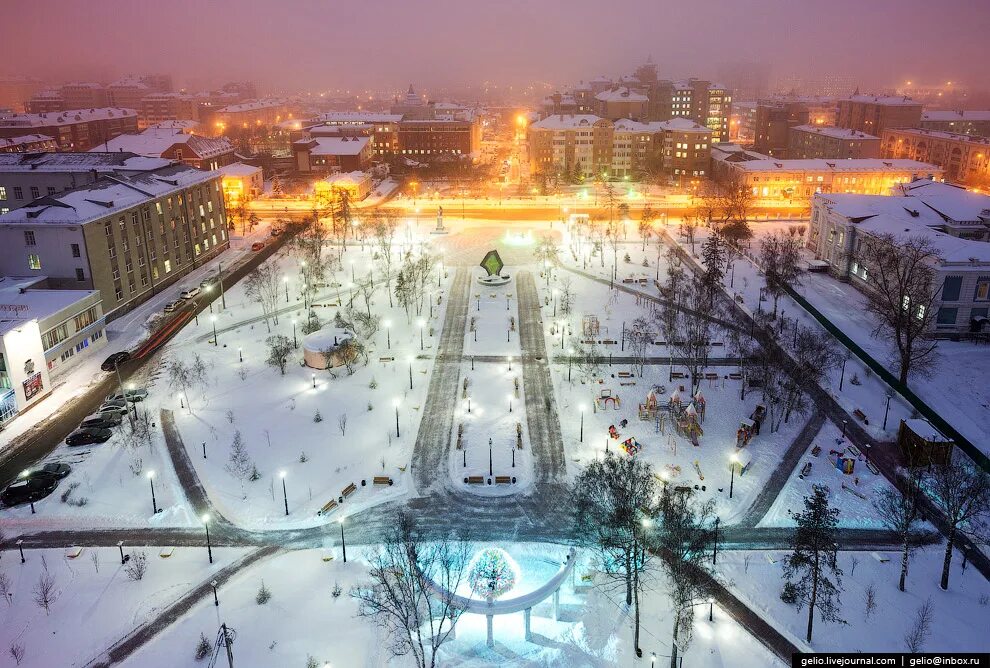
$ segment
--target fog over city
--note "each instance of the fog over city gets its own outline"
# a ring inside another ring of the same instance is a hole
[[[935,83],[953,79],[975,90],[987,89],[990,78],[983,55],[990,3],[976,0],[947,0],[937,5],[919,0],[836,0],[825,4],[785,0],[710,0],[704,3],[645,0],[556,0],[485,2],[457,0],[380,0],[355,4],[325,0],[244,0],[236,5],[195,0],[177,0],[168,3],[122,0],[86,3],[75,0],[7,0],[5,10],[19,21],[6,29],[3,69],[42,77],[110,80],[137,71],[171,71],[177,84],[196,89],[238,78],[252,78],[263,86],[288,91],[349,87],[366,89],[395,88],[416,80],[424,88],[482,82],[519,86],[542,81],[557,87],[593,74],[626,71],[652,55],[663,77],[697,76],[716,79],[726,63],[752,62],[769,68],[771,80],[789,76],[808,77],[821,72],[852,75],[863,89],[892,88],[906,80]]]

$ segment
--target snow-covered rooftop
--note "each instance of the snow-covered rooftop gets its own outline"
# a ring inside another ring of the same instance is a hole
[[[589,128],[602,119],[599,116],[591,114],[556,114],[543,119],[532,124],[530,127],[536,129],[559,130],[564,130],[582,128]]]
[[[627,87],[619,87],[614,89],[603,91],[596,95],[597,100],[605,102],[645,102],[649,99],[646,96],[631,90]]]
[[[900,134],[908,134],[912,135],[964,142],[974,144],[982,144],[986,145],[990,144],[990,138],[952,132],[919,128],[899,128],[891,131]]]
[[[97,292],[93,290],[59,290],[37,289],[31,287],[45,280],[46,276],[15,277],[5,276],[0,278],[0,303],[17,307],[18,309],[0,310],[0,335],[21,325],[26,321],[34,319],[40,320],[58,312]],[[12,317],[15,312],[17,317]]]
[[[243,112],[254,111],[282,106],[286,104],[285,99],[267,99],[250,101],[227,106],[219,109],[217,113],[239,113]]]
[[[824,159],[779,159],[769,158],[743,161],[738,163],[740,169],[750,172],[824,171],[841,172],[877,172],[900,171],[918,173],[940,174],[943,170],[935,165],[907,159],[862,158],[838,160]]]
[[[806,133],[823,135],[839,139],[879,140],[879,137],[855,130],[830,126],[804,125],[799,125],[792,128],[792,130]]]
[[[55,140],[51,136],[40,134],[29,134],[8,138],[0,138],[0,149],[7,148],[40,142],[54,142]]]
[[[150,171],[170,165],[170,161],[159,157],[151,158],[140,156],[130,152],[52,152],[50,153],[14,153],[0,154],[0,172],[63,172],[96,170],[102,172],[127,171]]]
[[[0,127],[42,127],[87,122],[116,118],[137,117],[137,111],[133,109],[110,107],[80,109],[57,112],[50,112],[35,114],[14,114],[0,120]]]
[[[841,101],[847,101],[861,103],[867,103],[878,104],[886,106],[921,106],[921,103],[905,96],[879,96],[863,94],[849,96]]]
[[[664,121],[640,122],[628,119],[621,119],[615,122],[614,129],[618,132],[641,132],[654,133],[664,131],[697,132],[704,133],[711,133],[710,129],[686,118],[677,117]]]
[[[950,122],[957,121],[990,121],[990,110],[964,110],[960,111],[942,110],[925,111],[922,115],[922,121],[946,121]]]
[[[176,144],[183,144],[201,158],[215,157],[233,151],[232,146],[229,141],[223,138],[212,138],[186,133],[181,129],[159,128],[149,128],[138,134],[123,134],[102,144],[98,147],[105,151],[126,151],[150,157],[159,157]]]
[[[219,177],[215,172],[198,170],[179,163],[170,163],[160,169],[129,175],[117,174],[102,177],[95,183],[55,195],[43,197],[24,207],[15,209],[0,217],[0,224],[55,225],[78,225],[102,218],[112,214],[199,183],[204,183]]]
[[[367,146],[370,141],[370,137],[353,137],[321,136],[306,140],[301,140],[296,144],[311,145],[310,152],[313,155],[358,155]]]
[[[325,113],[314,119],[318,122],[331,123],[345,123],[350,124],[355,123],[359,124],[368,123],[396,123],[402,120],[403,116],[400,114],[395,114],[355,111],[337,111]]]
[[[224,176],[239,177],[247,177],[252,176],[262,171],[260,167],[250,165],[240,162],[236,162],[231,164],[220,167],[217,171]]]

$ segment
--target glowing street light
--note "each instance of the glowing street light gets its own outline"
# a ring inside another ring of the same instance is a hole
[[[409,385],[411,391],[413,388],[413,364],[414,358],[410,355],[407,360],[408,361],[409,377]]]
[[[733,496],[734,476],[735,468],[739,461],[739,457],[737,453],[732,453],[730,456],[730,500]]]

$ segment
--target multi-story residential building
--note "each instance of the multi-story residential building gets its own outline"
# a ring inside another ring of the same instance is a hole
[[[36,134],[29,134],[20,136],[0,139],[0,153],[20,153],[53,152],[58,150],[58,146],[54,139],[48,135]]]
[[[990,138],[915,128],[885,130],[883,137],[883,157],[913,159],[937,165],[943,169],[947,181],[977,188],[990,189]]]
[[[990,137],[990,111],[986,110],[962,111],[950,111],[935,110],[924,112],[921,118],[920,127],[924,129],[985,137]]]
[[[811,158],[834,159],[879,158],[881,154],[880,146],[881,142],[880,138],[859,131],[828,126],[800,125],[789,128],[788,143],[786,154],[789,159],[807,159]]]
[[[139,110],[139,126],[145,128],[165,122],[182,120],[199,121],[200,117],[200,104],[206,101],[202,97],[177,93],[151,93],[141,99]]]
[[[807,106],[801,101],[773,100],[768,100],[759,102],[756,111],[753,150],[774,157],[786,157],[790,128],[807,124],[809,119],[809,112]]]
[[[148,128],[137,134],[123,134],[101,145],[94,151],[107,152],[126,152],[148,157],[158,157],[182,162],[197,169],[212,170],[236,162],[234,146],[226,139],[221,137],[206,137],[184,132],[180,129]]]
[[[852,193],[876,195],[887,194],[894,186],[927,177],[941,178],[942,170],[937,166],[912,160],[858,159],[835,160],[815,159],[780,159],[740,150],[735,146],[715,145],[712,151],[712,175],[716,180],[736,183],[751,190],[753,196],[765,200],[791,201],[795,199],[806,200],[816,193]]]
[[[707,87],[706,100],[698,117],[693,120],[711,130],[712,141],[724,141],[728,139],[729,133],[729,122],[731,114],[732,100],[731,91],[721,84],[712,83]]]
[[[756,118],[759,106],[758,102],[753,100],[735,101],[732,106],[732,113],[729,126],[729,141],[750,145],[755,141]]]
[[[222,177],[222,187],[226,203],[228,207],[253,200],[263,192],[264,186],[263,173],[262,168],[239,162],[235,162],[219,168],[218,170]]]
[[[61,112],[67,108],[64,100],[60,91],[48,89],[40,91],[34,94],[27,102],[25,106],[25,113],[36,114]]]
[[[940,256],[932,262],[936,286],[940,287],[934,308],[938,309],[933,326],[935,334],[952,335],[990,330],[988,311],[990,307],[990,243],[960,236],[957,230],[967,228],[985,235],[990,231],[990,198],[926,179],[905,185],[900,196],[875,196],[840,194],[818,194],[814,196],[807,244],[817,259],[828,262],[832,274],[864,291],[871,290],[871,277],[874,269],[862,254],[863,244],[869,237],[889,234],[900,239],[922,237],[931,243]]]
[[[614,121],[621,119],[641,120],[645,118],[648,102],[647,96],[636,92],[624,86],[619,86],[599,93],[595,96],[596,106],[596,115]],[[575,112],[577,106],[575,102],[571,107]],[[564,110],[557,113],[569,113]]]
[[[666,176],[670,182],[680,184],[690,179],[704,177],[708,168],[711,130],[685,118],[675,118],[668,121],[645,123],[624,119],[614,122],[591,115],[547,117],[529,127],[529,154],[533,173],[566,173],[588,178],[601,174],[610,179],[640,179],[645,173],[656,172]]]
[[[140,110],[142,107],[142,99],[152,93],[152,89],[139,79],[135,78],[124,78],[110,84],[107,88],[108,101],[110,106]]]
[[[153,160],[122,152],[106,153],[83,153],[46,152],[42,153],[10,153],[0,154],[0,214],[24,206],[42,197],[53,195],[94,182],[102,176],[115,175],[130,176],[159,169],[168,165],[169,161],[159,159]]]
[[[32,134],[42,134],[52,137],[57,143],[60,150],[79,152],[88,151],[122,134],[137,132],[137,114],[135,110],[103,107],[97,108],[76,109],[55,113],[29,114],[15,114],[0,120],[0,138],[7,138]]]
[[[273,126],[283,120],[293,118],[294,108],[286,99],[262,99],[225,106],[212,112],[210,120],[213,129],[219,134],[238,129],[244,130],[255,127],[268,128]],[[206,110],[201,107],[201,114]]]
[[[93,109],[111,106],[108,93],[105,87],[98,83],[86,82],[65,83],[59,90],[65,105],[64,110]]]
[[[884,130],[893,128],[918,127],[921,120],[922,104],[907,97],[891,96],[886,97],[856,94],[848,98],[839,100],[836,125],[841,128],[853,129],[876,136],[881,136]]]
[[[53,388],[51,376],[67,369],[106,346],[105,320],[99,291],[46,289],[47,279],[43,276],[26,277],[0,277],[0,425],[48,396]]]
[[[36,93],[44,88],[43,82],[34,78],[17,76],[0,77],[0,108],[10,109],[16,112],[23,112],[30,111],[27,106],[29,101]]]
[[[92,183],[53,195],[47,195],[0,217],[0,273],[10,275],[45,275],[51,288],[99,289],[108,318],[119,316],[227,248],[228,242],[220,174],[197,170],[182,164],[170,163],[157,169],[127,176],[120,174],[101,176]]]

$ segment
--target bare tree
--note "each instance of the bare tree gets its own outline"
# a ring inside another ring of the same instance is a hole
[[[799,252],[799,242],[794,238],[779,232],[764,237],[762,244],[760,262],[763,268],[766,280],[766,291],[773,297],[774,303],[773,315],[776,317],[779,298],[785,292],[784,287],[797,283]]]
[[[941,295],[942,287],[936,283],[935,267],[941,259],[941,253],[930,239],[920,236],[900,240],[889,233],[865,237],[858,258],[868,272],[867,309],[878,321],[872,335],[876,338],[892,341],[899,370],[899,381],[906,383],[910,372],[926,375],[932,371],[937,360],[936,343],[929,333],[937,315],[936,305]]]
[[[560,313],[564,316],[569,316],[572,312],[575,295],[570,277],[564,277],[560,282],[561,289],[558,300]]]
[[[430,540],[418,533],[408,515],[401,512],[387,532],[383,543],[368,557],[371,582],[366,585],[356,585],[350,593],[359,605],[358,615],[372,620],[389,635],[389,651],[394,656],[412,654],[418,668],[432,668],[437,665],[437,652],[449,638],[463,610],[454,605],[453,595],[467,576],[469,545],[465,538],[440,537]]]
[[[918,653],[922,651],[927,640],[930,635],[932,625],[934,621],[934,606],[932,597],[929,596],[923,604],[916,611],[913,624],[904,637],[904,642],[908,651],[912,653]]]
[[[2,596],[9,606],[12,605],[12,584],[9,575],[5,572],[0,571],[0,596]]]
[[[392,278],[393,254],[392,250],[397,226],[396,216],[386,209],[375,209],[372,215],[372,229],[379,262],[384,275],[386,291],[389,296],[389,306],[393,306],[391,282]]]
[[[670,315],[675,319],[674,336],[668,339],[667,343],[679,351],[686,359],[685,363],[690,370],[692,387],[699,382],[700,374],[707,364],[711,346],[712,324],[709,319],[710,307],[707,290],[700,281],[691,281],[684,286],[679,293],[676,301],[680,304],[681,308]]]
[[[920,492],[919,479],[912,468],[912,474],[904,494],[892,487],[884,487],[879,491],[874,499],[873,504],[881,521],[886,527],[897,535],[901,542],[901,564],[898,587],[900,591],[904,592],[911,548],[911,533],[914,526],[919,520],[919,512],[918,501]]]
[[[38,606],[45,610],[47,616],[50,613],[51,606],[58,600],[61,592],[57,589],[57,585],[55,577],[51,575],[45,562],[42,573],[39,575],[39,579],[32,591],[33,599]]]
[[[962,535],[978,540],[986,538],[988,527],[987,521],[990,514],[990,477],[974,464],[958,455],[945,466],[935,466],[927,476],[925,487],[932,501],[941,512],[948,527],[948,532],[940,583],[940,587],[945,591],[948,587],[952,552],[958,536]]]
[[[143,551],[131,551],[130,558],[125,566],[125,572],[128,578],[133,581],[139,581],[143,579],[147,569],[147,554]]]
[[[642,251],[645,252],[646,246],[654,232],[653,226],[657,217],[656,213],[648,203],[642,209],[638,223],[638,230],[642,243]]]
[[[261,265],[248,274],[245,283],[245,292],[248,297],[261,304],[264,319],[269,333],[271,332],[271,323],[278,325],[278,306],[283,285],[282,275],[276,263],[269,262]]]
[[[864,589],[864,604],[865,608],[864,617],[868,620],[876,610],[877,606],[876,593],[876,589],[875,585],[871,583]]]
[[[644,317],[637,317],[632,323],[626,335],[638,367],[639,375],[642,376],[643,374],[649,348],[654,339],[654,334],[650,320]]]
[[[279,369],[281,375],[284,375],[288,359],[292,349],[292,342],[288,337],[279,334],[267,337],[266,342],[269,349],[269,355],[265,362],[269,365]]]
[[[25,648],[23,644],[16,641],[12,641],[8,649],[10,655],[15,662],[15,665],[20,665],[25,655]]]
[[[341,432],[343,438],[346,434],[347,418],[347,413],[341,413],[338,417],[338,427]]]

